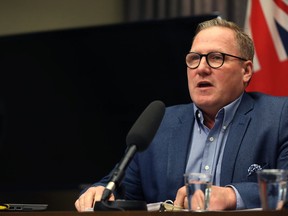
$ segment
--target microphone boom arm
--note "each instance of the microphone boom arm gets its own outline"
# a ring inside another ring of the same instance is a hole
[[[107,185],[105,189],[101,198],[101,201],[105,201],[108,200],[115,188],[119,186],[124,176],[124,171],[125,171],[127,166],[130,162],[134,155],[137,151],[137,149],[136,145],[131,145],[127,148],[126,152],[125,157],[123,157],[121,161],[117,166],[114,171],[110,182]]]

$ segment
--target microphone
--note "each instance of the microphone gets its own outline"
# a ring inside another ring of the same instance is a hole
[[[124,156],[114,170],[110,180],[104,190],[101,199],[102,203],[107,201],[111,195],[114,190],[119,186],[124,176],[125,171],[129,163],[137,151],[141,152],[145,150],[149,145],[154,137],[159,127],[165,112],[165,104],[161,101],[157,100],[150,103],[147,107],[138,118],[128,133],[126,137],[126,143],[127,147]],[[96,207],[98,206],[96,201],[94,208],[94,210],[100,210]]]

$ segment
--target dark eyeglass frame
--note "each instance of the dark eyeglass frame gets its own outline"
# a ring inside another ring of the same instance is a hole
[[[210,52],[206,54],[202,54],[195,52],[189,52],[186,56],[186,64],[188,68],[193,69],[197,69],[195,68],[199,67],[200,63],[202,59],[202,57],[205,57],[206,59],[207,64],[212,68],[216,69],[221,67],[224,64],[225,60],[225,56],[228,56],[236,58],[243,61],[247,61],[247,59],[237,56],[221,52]],[[209,55],[211,55],[212,54],[221,54],[223,58],[223,60],[221,64],[220,65],[220,66],[215,67],[210,65],[209,59]],[[197,65],[194,67],[189,66],[188,62],[187,61],[187,57],[191,54],[195,54],[199,56],[199,60],[198,65]]]

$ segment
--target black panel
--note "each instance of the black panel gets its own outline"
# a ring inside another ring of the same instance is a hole
[[[94,182],[107,173],[121,158],[126,147],[125,138],[130,128],[147,105],[154,100],[161,100],[167,105],[190,102],[187,85],[186,77],[185,54],[189,51],[196,25],[201,21],[216,17],[210,16],[178,18],[177,19],[150,21],[75,29],[18,35],[0,38],[0,81],[2,122],[1,139],[1,168],[0,186],[1,190],[27,189],[31,190],[77,188],[81,184]]]

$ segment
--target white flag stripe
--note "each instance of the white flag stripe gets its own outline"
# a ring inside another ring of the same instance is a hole
[[[287,55],[284,47],[277,28],[275,22],[274,17],[277,12],[279,12],[279,10],[277,10],[278,6],[276,5],[275,5],[274,1],[261,0],[260,2],[265,18],[267,24],[275,47],[275,51],[277,52],[278,57],[280,61],[283,61],[287,59]]]
[[[260,66],[257,54],[256,50],[255,52],[254,59],[253,60],[253,64],[254,72],[256,72],[260,70],[261,68],[261,66]]]
[[[288,24],[287,22],[288,18],[288,14],[284,13],[286,12],[281,9],[282,8],[277,7],[277,9],[274,15],[275,18],[279,24],[283,28],[287,31],[288,31]]]

